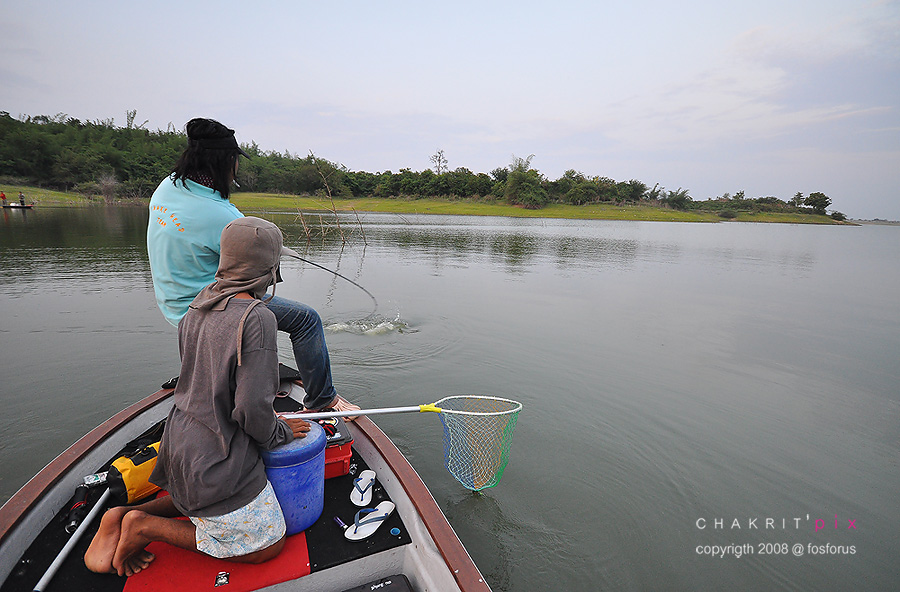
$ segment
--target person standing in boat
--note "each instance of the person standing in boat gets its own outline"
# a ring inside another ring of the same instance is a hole
[[[174,172],[161,182],[151,198],[147,240],[151,272],[158,306],[167,320],[176,326],[199,291],[213,280],[219,261],[219,237],[225,225],[243,215],[228,199],[238,169],[240,156],[250,156],[238,146],[233,130],[214,120],[196,117],[186,124],[188,145],[175,166]],[[306,394],[303,404],[309,410],[333,408],[339,411],[360,409],[338,395],[333,385],[330,362],[321,319],[314,309],[304,304],[275,296],[266,304],[278,319],[278,329],[290,335],[294,356]]]
[[[150,542],[159,541],[232,561],[258,563],[275,557],[283,548],[286,529],[283,514],[267,477],[259,449],[270,450],[297,437],[305,437],[310,425],[304,420],[278,418],[272,408],[279,385],[277,346],[277,319],[268,306],[267,288],[275,284],[283,247],[281,231],[272,223],[255,217],[242,217],[228,224],[221,234],[221,256],[214,282],[203,289],[192,302],[178,329],[182,366],[174,394],[174,406],[168,416],[151,482],[170,494],[134,507],[111,508],[102,518],[100,527],[85,556],[85,563],[91,571],[129,575],[148,567],[154,556],[144,549]],[[190,517],[190,521],[176,520],[181,515]]]
[[[21,206],[25,206],[26,204],[25,197],[23,193],[21,192],[19,192],[19,196],[18,196]]]
[[[0,201],[2,201],[2,205],[6,206],[6,196],[5,192],[1,191],[0,192]]]

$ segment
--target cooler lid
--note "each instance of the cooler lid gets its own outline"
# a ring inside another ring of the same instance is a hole
[[[289,466],[301,463],[311,459],[323,451],[326,445],[326,435],[324,429],[316,422],[310,421],[310,430],[304,438],[297,438],[286,444],[269,451],[260,450],[260,455],[267,467],[274,467]]]
[[[337,417],[337,418],[323,419],[316,421],[324,428],[327,438],[327,447],[340,446],[354,440],[343,418]]]

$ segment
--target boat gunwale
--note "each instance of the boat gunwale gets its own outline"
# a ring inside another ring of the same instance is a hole
[[[12,496],[0,509],[0,547],[4,544],[7,538],[24,519],[39,503],[44,492],[55,485],[69,472],[70,468],[125,425],[172,395],[175,389],[161,389],[151,395],[117,413],[83,436],[49,463]]]
[[[411,501],[462,592],[490,592],[490,588],[466,549],[449,523],[430,491],[407,459],[385,433],[372,421],[367,417],[361,416],[353,423],[379,453],[402,486]]]

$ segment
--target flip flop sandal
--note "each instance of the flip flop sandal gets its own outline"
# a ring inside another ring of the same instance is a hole
[[[374,483],[376,475],[374,471],[370,470],[365,470],[360,473],[358,478],[354,479],[354,487],[350,494],[350,500],[354,505],[362,507],[367,506],[371,501]]]
[[[374,508],[363,509],[357,512],[354,520],[354,524],[348,527],[345,531],[345,538],[353,541],[362,540],[372,535],[387,517],[391,514],[395,507],[393,503],[389,501],[383,501]],[[365,518],[361,519],[362,515],[367,515]]]

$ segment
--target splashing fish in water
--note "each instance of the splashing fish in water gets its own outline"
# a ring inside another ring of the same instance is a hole
[[[331,323],[325,326],[326,331],[333,333],[349,333],[359,335],[368,335],[372,336],[383,335],[393,333],[403,333],[414,332],[406,322],[402,320],[399,314],[392,320],[369,316],[365,319]]]

